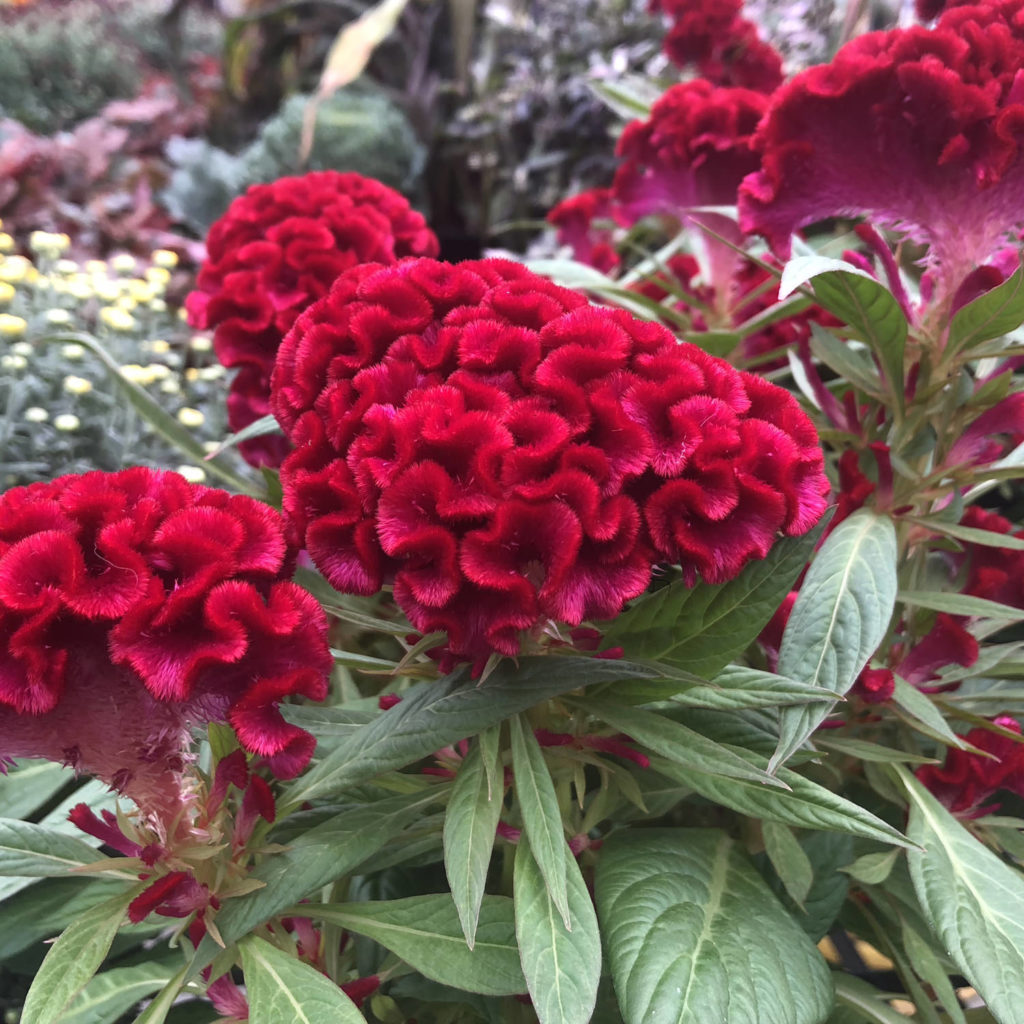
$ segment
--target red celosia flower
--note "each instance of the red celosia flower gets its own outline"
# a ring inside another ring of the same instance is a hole
[[[964,593],[1024,609],[1024,552],[965,542],[964,547],[967,558],[967,578],[962,589]],[[969,527],[1012,536],[1018,539],[1024,539],[1024,530],[1013,531],[1011,522],[1000,515],[972,505],[965,512],[961,520],[962,524]]]
[[[647,587],[653,561],[681,562],[686,578],[716,582],[732,578],[750,558],[764,557],[779,532],[798,534],[810,528],[824,510],[827,487],[815,431],[790,394],[676,339],[660,325],[637,320],[624,311],[600,308],[511,262],[488,260],[453,265],[412,259],[389,268],[355,268],[301,317],[282,347],[274,374],[273,410],[296,447],[282,468],[285,505],[315,563],[338,590],[369,594],[393,580],[395,597],[417,629],[447,631],[451,656],[478,661],[493,651],[515,654],[521,633],[552,619],[572,624],[614,616]]]
[[[718,85],[737,86],[770,93],[783,82],[782,58],[772,46],[760,39],[755,25],[741,16],[742,0],[652,0],[650,7],[652,13],[662,11],[673,21],[664,43],[665,54],[680,67],[695,66],[700,75]]]
[[[607,188],[594,188],[565,199],[554,207],[547,216],[547,221],[557,228],[558,244],[571,246],[574,259],[606,273],[616,268],[620,261],[614,245],[612,226],[623,223],[624,219],[615,202],[612,190]],[[595,221],[611,222],[608,226],[595,225]]]
[[[1022,220],[1019,195],[1024,182],[1024,156],[1019,143],[1024,117],[1020,70],[1024,62],[1024,21],[1021,0],[993,0],[989,3],[948,9],[933,30],[917,27],[861,35],[844,46],[830,64],[809,68],[780,89],[758,133],[757,144],[763,155],[763,168],[745,180],[740,197],[741,224],[746,231],[762,233],[780,255],[788,255],[791,233],[800,227],[833,215],[865,214],[928,244],[941,295],[949,297],[967,273],[984,262]]]
[[[211,228],[207,238],[208,257],[198,275],[197,288],[186,300],[191,324],[201,328],[215,328],[214,347],[224,366],[243,368],[232,387],[228,418],[233,429],[240,429],[268,412],[269,380],[277,348],[299,313],[324,293],[339,274],[360,262],[389,263],[406,256],[436,256],[439,244],[420,214],[397,192],[375,180],[353,173],[322,171],[250,187]],[[279,438],[262,438],[243,444],[241,451],[255,463],[278,464],[287,450]]]
[[[277,512],[256,500],[190,484],[178,475],[140,468],[114,473],[96,472],[10,490],[0,498],[0,634],[7,640],[0,654],[0,756],[48,757],[101,777],[149,811],[174,811],[189,722],[228,720],[247,749],[267,757],[278,773],[292,776],[310,759],[314,738],[283,720],[276,706],[289,693],[322,700],[330,664],[325,617],[317,602],[288,579],[294,559]]]
[[[1024,796],[1024,743],[982,728],[969,730],[965,738],[969,744],[995,756],[987,757],[951,748],[942,767],[927,765],[917,770],[918,779],[953,813],[966,817],[976,817],[998,810],[999,804],[983,806],[983,802],[1000,790],[1005,790]],[[994,719],[995,724],[1017,734],[1021,733],[1021,725],[1013,717],[1001,716]]]
[[[852,692],[867,704],[881,704],[886,702],[892,697],[895,687],[895,679],[892,671],[886,668],[876,669],[866,668],[859,675],[852,688]]]

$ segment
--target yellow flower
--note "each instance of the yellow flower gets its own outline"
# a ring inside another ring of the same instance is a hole
[[[37,406],[33,406],[25,409],[23,417],[27,422],[37,423],[46,422],[49,418],[49,413],[45,408]]]
[[[68,259],[60,259],[55,264],[54,269],[59,273],[68,276],[75,274],[79,272],[79,266],[76,261]]]
[[[99,315],[102,322],[111,329],[121,331],[128,331],[135,327],[136,322],[131,313],[121,308],[108,306],[101,309]]]
[[[78,279],[70,281],[67,286],[67,293],[79,301],[84,301],[92,298],[95,293],[91,283],[86,279]]]
[[[179,261],[177,253],[166,249],[156,249],[151,254],[151,260],[155,267],[172,269],[176,267]]]
[[[174,377],[168,377],[161,382],[160,387],[161,392],[175,395],[180,393],[181,389],[179,381]]]
[[[194,367],[188,367],[184,373],[185,379],[190,383],[196,382],[199,378],[199,370]]]
[[[125,290],[126,294],[122,297],[121,302],[130,301],[134,304],[145,304],[152,300],[155,296],[155,292],[152,285],[141,279],[133,279],[126,282],[127,286]]]
[[[9,253],[13,251],[15,247],[15,242],[12,236],[5,232],[0,232],[0,253]]]
[[[9,314],[0,314],[0,336],[10,337],[19,337],[24,334],[27,328],[27,324],[26,320],[20,317]]]
[[[186,465],[180,465],[176,467],[176,471],[190,483],[198,484],[203,483],[206,479],[206,474],[204,470],[198,466]]]
[[[119,297],[121,293],[116,283],[105,279],[93,279],[92,283],[95,293],[103,302],[110,303],[115,302]]]
[[[208,336],[200,335],[193,335],[189,341],[189,345],[192,350],[198,352],[209,352],[212,348],[212,341]]]
[[[32,278],[34,271],[37,277],[37,273],[29,260],[19,255],[5,256],[0,264],[0,281],[5,281],[11,283],[19,283]]]
[[[122,375],[128,380],[139,385],[144,386],[152,383],[155,379],[150,371],[150,367],[144,367],[138,364],[125,364],[120,367]]]
[[[73,414],[65,414],[58,415],[54,420],[54,427],[59,430],[65,432],[74,432],[81,426],[81,422],[78,417]]]
[[[93,387],[91,381],[79,376],[73,375],[69,375],[64,378],[63,385],[65,391],[74,395],[84,395],[91,391]]]
[[[12,285],[4,281],[0,281],[0,306],[7,306],[14,298],[17,292]]]
[[[85,349],[82,345],[75,343],[71,343],[61,346],[61,354],[64,358],[73,361],[81,360],[85,354]]]
[[[134,257],[127,253],[123,253],[114,256],[110,261],[110,265],[114,271],[120,274],[125,274],[130,273],[135,269],[136,261]]]
[[[152,311],[162,313],[167,311],[167,303],[161,298],[153,298],[148,305]]]
[[[199,370],[199,379],[206,381],[212,381],[221,378],[226,372],[226,368],[219,364],[214,364]]]
[[[30,343],[23,341],[19,341],[11,344],[11,351],[16,354],[29,358],[35,354],[35,351],[33,347]]]
[[[143,347],[155,354],[165,354],[169,352],[171,348],[170,343],[163,339],[155,339],[145,343]]]
[[[170,279],[170,273],[166,268],[159,266],[153,266],[146,269],[145,276],[150,285],[162,292]]]
[[[15,371],[24,370],[28,364],[27,360],[23,355],[17,354],[6,354],[0,357],[0,368]]]
[[[45,320],[50,324],[59,326],[69,324],[73,318],[68,310],[60,308],[52,308],[45,311],[44,316]]]
[[[184,407],[177,412],[177,418],[182,425],[191,428],[196,428],[201,427],[205,420],[205,416],[200,410],[189,407]]]
[[[163,380],[169,377],[171,371],[167,365],[158,363],[151,363],[146,368],[150,375],[151,379],[156,380]]]
[[[108,270],[108,266],[106,262],[102,260],[93,259],[85,262],[84,268],[87,273],[94,276],[105,276]]]

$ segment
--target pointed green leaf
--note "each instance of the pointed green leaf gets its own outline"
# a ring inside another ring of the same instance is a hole
[[[809,569],[784,632],[778,663],[779,674],[843,694],[850,688],[884,637],[895,605],[897,548],[895,531],[891,519],[862,508],[845,520],[830,534]],[[782,711],[779,747],[770,764],[770,772],[794,753],[828,714],[828,706],[812,705]]]
[[[107,859],[104,855],[83,841],[44,826],[10,819],[0,819],[0,876],[54,877],[68,874],[75,868]]]
[[[429,979],[461,990],[496,996],[519,994],[527,991],[516,942],[512,900],[498,896],[485,896],[482,901],[474,948],[470,950],[466,943],[457,909],[448,893],[377,902],[338,904],[304,904],[295,911],[369,937],[384,946]]]
[[[336,984],[314,968],[256,936],[248,936],[240,945],[251,1024],[281,1024],[286,1021],[290,1024],[365,1024],[365,1020],[354,1004]]]
[[[812,323],[810,345],[812,353],[822,362],[852,384],[869,394],[877,394],[882,391],[882,383],[875,364],[867,350],[854,348],[850,343],[842,340],[816,323]]]
[[[1014,274],[995,288],[983,294],[958,310],[950,323],[947,346],[951,352],[958,352],[1009,333],[1024,323],[1024,266],[1017,268]]]
[[[469,678],[464,668],[443,679],[418,685],[407,692],[400,703],[348,737],[312,769],[295,781],[282,797],[278,804],[299,804],[316,797],[334,794],[385,772],[404,767],[446,745],[474,735],[495,724],[552,697],[585,686],[622,679],[659,677],[658,669],[589,657],[524,657],[516,664],[505,660],[482,684]]]
[[[1024,1004],[1024,877],[971,835],[925,787],[903,767],[896,767],[911,801],[907,835],[922,848],[908,853],[908,865],[916,894],[943,948],[972,983],[1000,1024],[1018,1024]]]
[[[511,738],[512,760],[516,798],[522,815],[523,826],[541,874],[545,880],[552,900],[566,926],[570,927],[567,887],[567,862],[570,858],[565,838],[557,795],[542,752],[531,728],[521,715],[509,721]]]
[[[793,902],[802,907],[811,889],[814,878],[814,872],[810,860],[788,826],[766,820],[761,827],[766,853],[780,880]]]
[[[495,835],[503,804],[503,790],[492,783],[500,771],[500,759],[496,745],[490,747],[485,754],[481,742],[474,742],[459,768],[446,812],[443,835],[445,870],[469,949],[473,948],[479,910],[484,891]],[[490,770],[484,762],[485,755],[491,759]]]
[[[907,1024],[908,1018],[891,1007],[887,1000],[893,998],[862,978],[836,972],[834,978],[836,1000],[840,1007],[852,1009],[861,1015],[856,1020],[866,1020],[876,1024]]]
[[[188,967],[186,966],[177,973],[171,979],[135,1020],[133,1024],[163,1024],[171,1008],[185,983]]]
[[[888,878],[899,856],[898,849],[882,852],[863,855],[842,870],[864,884],[873,885],[881,884]]]
[[[1024,612],[1019,608],[986,599],[963,594],[940,591],[900,591],[898,597],[905,604],[960,616],[971,616],[1018,621],[1024,618]]]
[[[618,833],[606,840],[597,868],[596,885],[597,908],[617,996],[625,1024],[750,1024],[755,1020],[776,1024],[820,1024],[834,1005],[829,972],[822,957],[757,874],[739,847],[723,831],[696,829],[653,829]]]
[[[24,819],[43,805],[70,781],[72,773],[61,765],[53,762],[31,759],[17,762],[6,774],[0,773],[0,814],[9,819]]]
[[[57,1021],[68,1004],[96,973],[108,953],[130,903],[141,888],[135,887],[127,893],[120,894],[88,911],[68,926],[51,947],[36,974],[22,1010],[21,1024],[52,1024]]]
[[[516,932],[524,975],[540,1024],[587,1024],[594,1009],[601,972],[601,940],[594,906],[575,858],[568,856],[568,899],[571,930],[567,929],[553,901],[528,842],[521,841],[516,852],[514,871],[514,901]]]
[[[689,588],[681,579],[635,601],[609,625],[604,642],[607,646],[622,646],[628,658],[641,658],[667,663],[704,678],[711,678],[750,645],[777,609],[809,560],[821,528],[800,538],[784,538],[775,544],[765,559],[749,563],[738,577],[725,583],[713,585],[702,583]]]
[[[281,429],[275,417],[271,413],[259,418],[240,430],[230,435],[219,443],[215,448],[207,454],[207,458],[215,457],[243,442],[272,433],[280,433]]]
[[[921,980],[930,986],[953,1024],[967,1024],[954,989],[949,977],[929,943],[904,919],[902,930],[902,942],[903,950],[913,970]]]
[[[838,869],[852,859],[853,841],[851,835],[828,832],[809,832],[800,836],[799,843],[813,868],[813,880],[802,907],[790,906],[791,901],[788,895],[780,893],[780,899],[797,923],[813,942],[817,943],[833,928],[849,892],[849,878]]]
[[[165,986],[173,978],[174,970],[162,963],[147,963],[129,967],[115,968],[96,975],[72,1001],[59,1019],[59,1024],[113,1024],[139,1002]]]

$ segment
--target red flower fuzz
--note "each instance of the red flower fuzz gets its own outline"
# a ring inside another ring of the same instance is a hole
[[[304,313],[282,346],[274,373],[273,410],[295,447],[282,467],[285,506],[315,563],[338,590],[370,595],[392,581],[396,599],[419,631],[447,631],[450,656],[479,662],[493,652],[516,654],[521,633],[555,620],[571,624],[612,617],[647,587],[654,561],[680,562],[687,578],[719,582],[735,576],[750,558],[764,557],[779,533],[802,534],[824,511],[828,487],[815,431],[790,394],[676,339],[663,326],[597,306],[514,263],[495,259],[449,265],[421,258],[386,268],[359,267],[339,278],[328,295]]]
[[[570,197],[557,204],[547,215],[547,221],[557,229],[558,244],[572,247],[574,259],[607,273],[615,269],[620,261],[614,243],[613,226],[625,223],[617,208],[612,190],[607,188],[594,188]],[[606,221],[608,226],[598,225],[594,221]]]
[[[215,353],[225,366],[244,368],[234,383],[229,407],[230,425],[237,431],[268,412],[270,372],[278,346],[300,312],[325,293],[334,279],[346,269],[363,262],[390,263],[407,256],[437,256],[440,247],[435,235],[402,195],[377,181],[352,172],[322,171],[253,186],[234,202],[210,230],[206,241],[208,256],[197,278],[197,290],[190,294],[186,304],[192,326],[215,329]],[[253,464],[278,464],[287,450],[280,438],[263,437],[240,446]]]
[[[9,490],[0,499],[0,636],[0,757],[41,757],[65,762],[101,778],[148,809],[174,799],[173,775],[181,770],[189,723],[228,720],[246,749],[268,758],[279,775],[292,776],[307,763],[315,742],[309,734],[285,722],[276,705],[289,694],[322,700],[330,664],[325,617],[316,600],[288,580],[294,559],[277,512],[253,499],[191,484],[176,474],[137,468],[115,473],[95,472]]]
[[[800,227],[831,216],[867,214],[878,224],[897,229],[928,245],[942,295],[949,297],[966,274],[987,260],[1022,219],[1019,196],[1024,183],[1024,154],[1019,143],[1024,124],[1024,4],[1019,0],[993,0],[989,3],[953,7],[944,13],[933,30],[918,26],[859,36],[844,46],[831,63],[803,71],[778,91],[756,138],[764,166],[745,180],[740,197],[741,226],[765,236],[779,255],[788,257],[791,234]]]
[[[999,804],[983,806],[983,802],[1002,789],[1024,796],[1024,743],[982,728],[974,728],[964,737],[967,743],[993,756],[988,757],[951,748],[942,767],[927,765],[917,770],[917,777],[952,812],[967,817],[976,817],[998,810]],[[993,720],[995,724],[1014,733],[1021,734],[1021,725],[1013,717],[1001,716]]]

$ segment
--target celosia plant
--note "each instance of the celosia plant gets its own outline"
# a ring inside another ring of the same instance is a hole
[[[188,297],[187,306],[193,326],[214,329],[215,352],[225,366],[238,369],[228,400],[230,426],[238,431],[269,412],[269,386],[276,350],[301,311],[326,292],[334,278],[350,267],[367,262],[389,263],[406,256],[436,256],[439,243],[422,218],[400,194],[374,180],[352,173],[321,171],[250,187],[212,227],[207,239],[208,256],[199,273],[196,290]],[[287,450],[280,438],[262,437],[243,443],[242,452],[255,464],[278,464]]]

